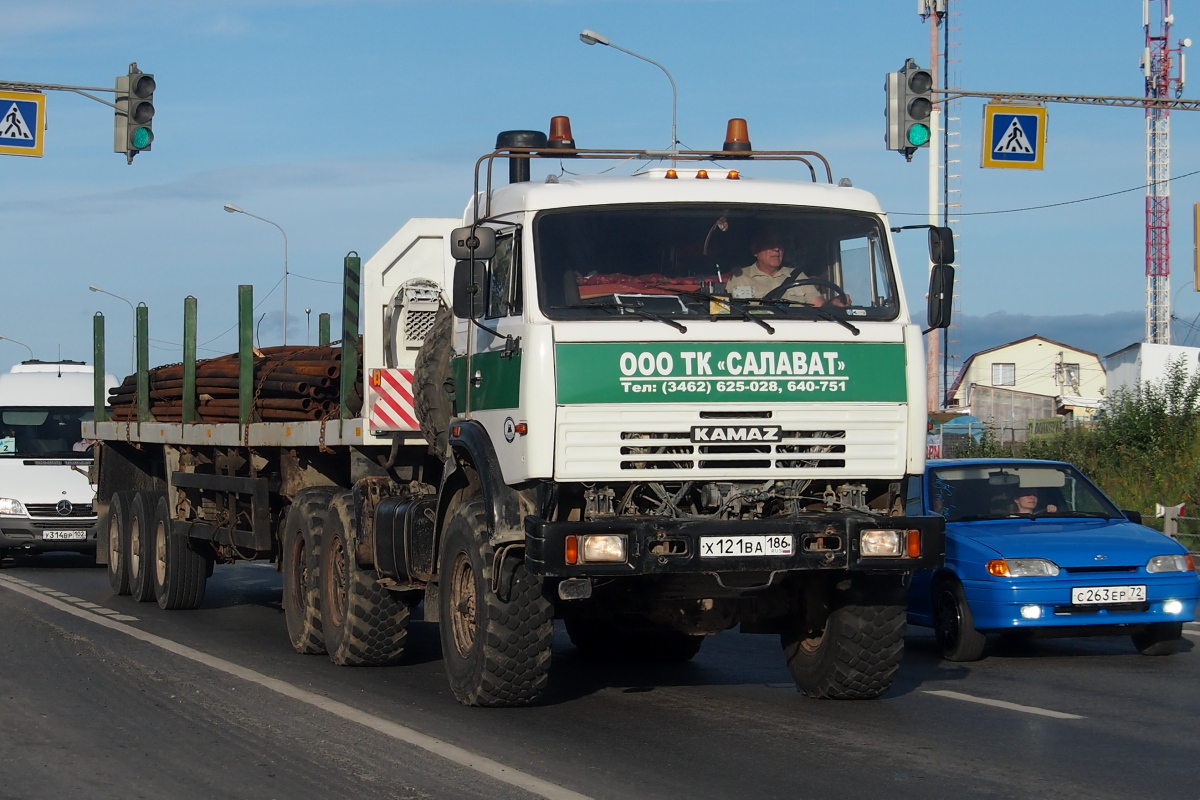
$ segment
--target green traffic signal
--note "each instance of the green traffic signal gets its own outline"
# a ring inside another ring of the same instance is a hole
[[[133,132],[131,136],[131,145],[138,150],[144,150],[152,143],[153,139],[152,131],[148,128],[144,127],[138,127]]]
[[[918,147],[924,146],[929,142],[931,134],[930,128],[926,125],[921,123],[910,125],[906,137],[908,142],[911,146]]]

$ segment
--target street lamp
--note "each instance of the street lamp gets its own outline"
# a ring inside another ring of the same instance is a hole
[[[105,294],[121,300],[129,305],[131,309],[132,321],[131,352],[131,365],[129,374],[133,374],[136,370],[136,341],[137,337],[136,332],[137,327],[136,310],[134,304],[127,299],[121,296],[103,289],[95,285],[89,285],[89,291]]]
[[[283,288],[283,345],[287,344],[287,300],[288,278],[288,245],[286,233],[282,227],[275,222],[245,211],[236,205],[225,203],[224,210],[229,213],[239,213],[254,218],[272,225],[280,231],[284,240],[284,265]]]
[[[594,31],[586,29],[579,34],[580,41],[588,45],[594,45],[598,44],[610,47],[652,64],[662,70],[670,82],[672,93],[672,123],[670,152],[672,156],[672,167],[676,164],[675,156],[677,152],[677,92],[676,85],[669,71],[661,64],[651,59],[612,43],[604,36]]]
[[[31,360],[34,360],[34,355],[32,349],[28,345],[6,336],[0,334],[0,340],[6,340],[22,346],[29,350]]]
[[[307,326],[306,337],[306,345],[311,345],[311,308],[306,306],[305,310]]]

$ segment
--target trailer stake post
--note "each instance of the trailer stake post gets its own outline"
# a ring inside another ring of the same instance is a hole
[[[196,365],[197,306],[197,299],[189,294],[184,301],[184,318],[182,407],[181,420],[184,424],[197,422]]]

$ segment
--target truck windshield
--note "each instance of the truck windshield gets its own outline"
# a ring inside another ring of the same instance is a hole
[[[552,319],[617,319],[624,315],[745,319],[750,314],[767,318],[828,319],[830,313],[851,320],[896,318],[899,311],[895,280],[881,220],[868,214],[793,207],[697,204],[585,207],[541,212],[534,225],[539,298],[543,312]]]
[[[80,423],[92,420],[94,415],[92,407],[41,406],[15,407],[0,407],[0,458],[40,456],[61,456],[65,455],[77,457],[90,455],[90,442],[83,440]]]

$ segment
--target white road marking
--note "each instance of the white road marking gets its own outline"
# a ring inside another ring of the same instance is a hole
[[[551,800],[592,800],[587,796],[570,790],[405,726],[392,722],[323,696],[176,642],[115,621],[126,617],[107,618],[75,607],[34,589],[34,585],[0,576],[0,583],[11,590],[64,612],[124,634],[188,659],[299,701],[416,747],[494,779]]]
[[[1200,638],[1200,631],[1184,630],[1183,633],[1186,636],[1197,638]]]
[[[1011,710],[1015,711],[1060,719],[1084,719],[1085,717],[1077,715],[1013,703],[1005,701],[977,697],[957,692],[945,690],[926,690],[924,693]]]

